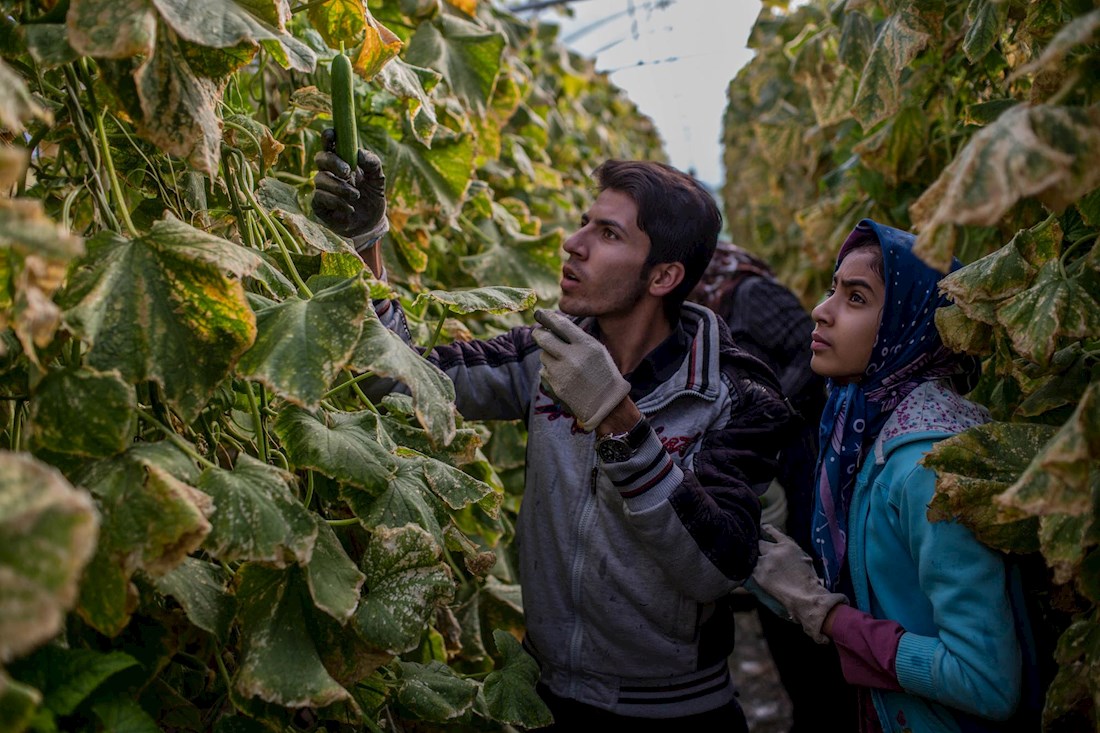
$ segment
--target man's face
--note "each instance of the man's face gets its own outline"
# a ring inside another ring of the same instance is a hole
[[[560,311],[575,316],[615,316],[628,314],[646,291],[648,284],[642,276],[642,269],[650,250],[650,239],[637,225],[638,206],[627,194],[606,188],[598,196],[594,204],[582,218],[581,227],[565,241],[564,249],[569,256],[562,269]]]

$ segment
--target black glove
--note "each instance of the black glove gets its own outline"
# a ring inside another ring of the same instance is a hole
[[[323,224],[338,234],[350,239],[357,253],[368,249],[390,229],[386,216],[385,177],[381,161],[375,153],[364,149],[358,149],[358,165],[354,171],[335,152],[335,131],[329,127],[322,132],[324,150],[314,157],[318,170],[314,177],[315,191],[312,204],[314,212]]]

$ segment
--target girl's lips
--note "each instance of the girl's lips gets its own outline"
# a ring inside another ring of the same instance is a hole
[[[829,342],[814,332],[811,337],[811,351],[819,351],[827,349],[831,346]]]

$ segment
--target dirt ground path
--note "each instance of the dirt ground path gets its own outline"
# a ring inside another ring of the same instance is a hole
[[[736,638],[734,653],[730,658],[731,671],[739,692],[739,699],[748,721],[749,733],[787,733],[792,723],[790,703],[784,690],[762,633],[756,609],[750,606],[735,612]]]

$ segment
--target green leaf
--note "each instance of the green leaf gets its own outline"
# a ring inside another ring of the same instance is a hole
[[[1034,278],[1037,271],[1021,254],[1014,240],[994,252],[945,276],[938,285],[967,315],[971,315],[969,307],[972,303],[1004,300],[1026,289]]]
[[[970,0],[966,13],[970,25],[963,40],[962,48],[968,60],[972,63],[978,63],[1000,39],[1004,31],[1008,17],[1009,5],[1002,0]]]
[[[457,135],[442,139],[433,139],[430,148],[413,140],[407,142],[394,140],[382,129],[373,125],[365,125],[360,128],[361,136],[367,146],[382,157],[387,175],[387,201],[392,211],[409,212],[438,211],[446,220],[456,217],[473,172],[474,144],[469,135]]]
[[[60,717],[71,715],[94,692],[116,673],[137,666],[137,659],[118,650],[104,653],[88,649],[70,649],[55,645],[48,645],[40,649],[13,668],[24,682],[33,685],[43,692],[45,707]]]
[[[239,601],[238,621],[241,635],[240,665],[234,683],[235,690],[246,698],[254,696],[286,708],[322,707],[350,699],[349,693],[327,671],[322,661],[322,653],[305,624],[314,611],[300,568],[294,566],[281,570],[246,563],[238,573],[237,597]]]
[[[503,665],[489,674],[485,679],[483,692],[493,720],[527,729],[549,726],[554,721],[549,709],[534,689],[540,675],[538,665],[511,634],[498,629],[493,631],[494,642],[503,659]]]
[[[92,706],[92,710],[103,725],[105,730],[109,730],[113,733],[161,733],[161,729],[156,722],[141,706],[136,700],[116,694],[104,700],[99,700]]]
[[[936,492],[928,510],[930,521],[958,520],[973,531],[978,539],[991,547],[1005,551],[1026,553],[1038,550],[1037,521],[1016,515],[1006,516],[994,502],[1023,472],[1040,446],[1050,437],[1054,429],[1041,425],[994,422],[975,427],[937,443],[921,462],[937,474]]]
[[[1017,352],[1038,364],[1045,365],[1058,347],[1060,339],[1094,338],[1100,335],[1100,307],[1087,286],[1078,278],[1065,279],[1058,261],[1052,261],[1043,267],[1031,288],[1007,299],[997,309],[997,320],[1007,331]]]
[[[84,476],[82,482],[99,499],[102,518],[99,547],[82,583],[79,612],[88,622],[108,636],[119,633],[135,607],[134,589],[129,586],[129,579],[137,569],[142,569],[156,577],[166,574],[200,546],[211,528],[206,516],[212,511],[210,498],[172,475],[165,467],[158,464],[139,444],[118,457],[101,461]]]
[[[494,314],[502,314],[526,310],[536,303],[537,298],[535,293],[530,289],[502,286],[494,286],[458,291],[429,290],[418,294],[412,305],[413,310],[426,301],[444,304],[451,313],[464,314],[479,312],[486,312]]]
[[[135,56],[149,56],[153,54],[157,32],[157,15],[148,0],[71,0],[66,19],[69,43],[79,54],[96,58],[120,59]]]
[[[502,53],[507,41],[503,35],[452,15],[441,15],[430,22],[421,23],[410,40],[404,58],[408,64],[435,69],[442,74],[452,92],[463,102],[465,107],[481,117],[486,111],[496,78],[501,69]]]
[[[292,465],[297,468],[315,470],[339,482],[357,486],[371,492],[380,492],[390,481],[397,472],[397,462],[388,449],[378,442],[378,415],[369,411],[346,413],[324,411],[310,412],[290,405],[280,412],[274,427]]]
[[[408,712],[416,719],[439,723],[459,717],[471,709],[478,693],[479,687],[478,682],[460,677],[447,665],[437,661],[425,665],[398,660],[396,664],[398,672],[397,701],[403,710]]]
[[[900,7],[882,23],[861,76],[852,109],[852,113],[866,132],[883,120],[895,114],[900,107],[903,96],[901,77],[911,63],[928,44],[932,37],[932,28],[928,19],[924,17],[918,9],[920,3],[913,0],[899,2]]]
[[[883,125],[879,130],[855,145],[853,149],[867,167],[882,174],[889,185],[896,185],[910,176],[926,155],[928,118],[926,111],[914,106],[906,106]]]
[[[426,531],[442,546],[444,539],[441,525],[447,520],[447,513],[443,504],[431,489],[422,464],[417,461],[402,459],[398,463],[396,472],[382,491],[369,493],[347,486],[342,487],[341,496],[349,505],[366,529],[382,526],[396,528],[409,524],[416,525]]]
[[[1079,576],[1086,549],[1090,545],[1088,534],[1093,522],[1091,512],[1086,515],[1070,516],[1059,514],[1045,515],[1041,517],[1040,528],[1040,541],[1043,560],[1052,573],[1051,580],[1056,584],[1063,584],[1071,583],[1075,577]],[[1100,482],[1096,482],[1099,489]]]
[[[241,454],[232,471],[209,467],[201,476],[197,486],[213,498],[215,509],[211,517],[211,530],[202,547],[214,558],[226,563],[245,561],[263,562],[278,568],[294,563],[304,564],[309,561],[318,533],[317,520],[290,490],[295,476],[275,467],[267,465],[246,454]]]
[[[255,316],[248,305],[239,278],[259,266],[256,255],[239,246],[173,219],[158,221],[148,235],[130,241],[107,231],[88,241],[89,251],[72,277],[62,303],[66,307],[65,318],[72,328],[90,343],[85,364],[101,371],[117,370],[131,384],[152,379],[163,386],[165,397],[187,421],[194,418],[218,385],[229,375],[232,365],[256,336]]]
[[[121,453],[133,441],[137,424],[137,402],[134,390],[115,373],[102,373],[84,369],[79,370],[65,369],[49,373],[37,385],[32,403],[28,429],[33,445],[53,451],[91,457],[104,457]],[[73,420],[73,415],[81,415],[81,420]]]
[[[405,105],[405,112],[415,138],[421,145],[430,146],[438,123],[431,92],[443,76],[433,70],[410,65],[400,58],[395,58],[385,65],[377,77],[385,90],[404,101]]]
[[[256,198],[270,214],[284,222],[296,241],[304,243],[321,252],[354,252],[349,244],[333,232],[308,218],[300,208],[295,187],[271,177],[266,177],[260,180],[256,192]]]
[[[155,581],[157,589],[164,595],[173,597],[183,608],[191,623],[215,636],[221,643],[228,638],[229,627],[235,612],[235,600],[228,590],[229,576],[221,565],[194,558],[188,557],[177,567]]]
[[[237,368],[240,375],[257,379],[283,397],[299,406],[314,407],[318,404],[338,374],[347,366],[361,331],[363,322],[370,305],[367,288],[361,278],[346,279],[314,294],[308,301],[293,297],[260,310],[256,315],[258,334],[252,348],[242,355]]]
[[[12,733],[20,733],[27,729],[42,701],[41,692],[34,688],[12,679],[6,674],[4,670],[0,668],[0,720],[4,720]]]
[[[316,55],[307,45],[285,32],[283,23],[272,24],[273,17],[258,16],[251,11],[250,3],[244,4],[230,0],[149,0],[158,10],[163,21],[179,36],[195,44],[216,48],[231,48],[243,42],[260,43],[281,66],[301,72],[312,72],[316,64]],[[280,1],[278,6],[285,6],[286,2]]]
[[[397,528],[376,527],[360,564],[367,576],[366,591],[353,620],[358,633],[375,647],[397,654],[408,651],[416,647],[436,606],[452,599],[455,584],[450,570],[441,560],[441,547],[420,527],[411,525]]]
[[[478,254],[461,257],[459,261],[461,268],[480,283],[508,283],[514,286],[533,290],[540,302],[555,302],[560,295],[560,263],[559,252],[563,239],[561,230],[557,229],[538,236],[528,235],[502,227],[497,241]]]
[[[340,623],[347,621],[354,612],[359,600],[360,591],[366,578],[347,554],[331,527],[323,521],[319,523],[318,536],[311,559],[305,567],[305,577],[315,605]]]
[[[22,655],[56,635],[62,630],[66,614],[76,602],[81,574],[94,552],[99,521],[95,507],[86,492],[76,490],[58,470],[26,455],[2,451],[0,455],[0,595],[3,599],[3,611],[0,615],[0,663]]]
[[[935,325],[944,344],[953,351],[977,355],[989,354],[991,347],[992,329],[988,324],[972,319],[957,305],[938,308],[935,313]]]
[[[1083,395],[1073,415],[1035,455],[1027,469],[999,500],[1004,505],[1030,515],[1043,515],[1057,513],[1077,516],[1093,510],[1092,484],[1096,482],[1097,462],[1100,458],[1100,383],[1093,383]]]
[[[398,336],[383,326],[371,309],[364,323],[361,336],[349,365],[357,371],[369,371],[378,376],[392,378],[405,384],[411,392],[416,417],[427,433],[429,439],[436,448],[448,445],[455,437],[456,431],[454,403],[455,399],[454,385],[439,368],[424,359]]]
[[[501,502],[501,496],[487,484],[462,471],[436,459],[425,456],[405,447],[399,447],[396,452],[399,457],[420,466],[430,488],[452,510],[457,511],[475,503],[482,503],[487,497],[492,499],[490,506],[485,507],[490,516],[495,516]]]
[[[834,29],[815,32],[811,38],[801,45],[791,64],[791,76],[808,90],[811,106],[818,123],[823,129],[848,119],[856,94],[859,78],[851,69],[840,61],[838,54],[839,38]]]

